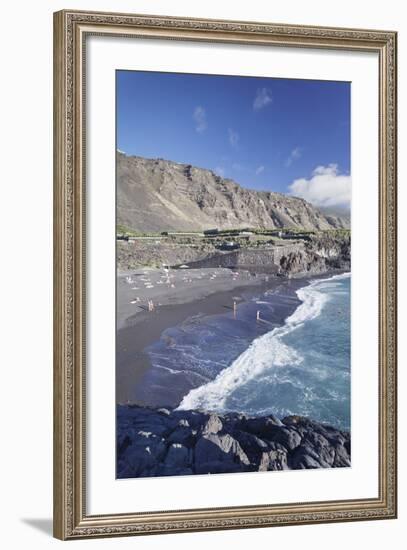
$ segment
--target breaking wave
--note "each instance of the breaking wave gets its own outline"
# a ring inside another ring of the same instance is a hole
[[[308,286],[298,289],[296,293],[301,302],[292,315],[287,318],[283,326],[278,327],[256,339],[250,345],[231,365],[220,372],[215,379],[190,391],[182,400],[177,409],[182,410],[200,409],[221,411],[225,409],[226,400],[237,389],[268,370],[277,369],[288,366],[292,367],[302,364],[303,358],[298,352],[283,341],[283,337],[295,331],[306,323],[318,317],[329,299],[329,294],[320,291],[328,284],[332,285],[334,279],[342,279],[350,277],[350,272],[328,278],[311,282]]]

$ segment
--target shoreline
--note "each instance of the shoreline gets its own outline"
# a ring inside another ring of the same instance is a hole
[[[170,327],[175,326],[196,315],[218,315],[232,310],[233,298],[238,296],[240,302],[244,302],[249,296],[255,296],[258,292],[265,291],[264,285],[258,283],[256,284],[243,286],[228,290],[215,292],[197,299],[186,302],[162,305],[153,312],[141,311],[132,318],[132,323],[125,327],[118,329],[116,337],[116,402],[123,404],[132,402],[132,388],[151,366],[149,357],[143,350],[151,344],[160,339],[162,333]],[[144,325],[142,331],[136,330],[140,324]]]
[[[237,312],[240,303],[245,303],[260,293],[280,287],[286,292],[296,296],[295,291],[308,284],[312,280],[339,274],[345,270],[331,270],[327,272],[301,277],[292,278],[284,277],[252,277],[246,279],[242,285],[237,285],[228,290],[217,290],[225,281],[216,285],[212,292],[202,294],[193,300],[194,294],[188,286],[183,296],[182,287],[178,292],[178,303],[165,303],[152,312],[141,310],[127,319],[128,325],[117,329],[116,344],[116,403],[121,404],[131,404],[143,406],[159,406],[135,397],[137,385],[141,378],[151,367],[150,360],[144,349],[159,339],[166,329],[182,324],[186,320],[198,315],[217,315],[226,314],[233,310],[233,301],[237,298]],[[282,318],[279,324],[292,312],[288,310]],[[184,272],[178,273],[178,277],[185,276]],[[229,280],[228,283],[237,283],[237,280]],[[165,406],[172,403],[165,403],[160,405]],[[142,330],[137,329],[142,325]]]

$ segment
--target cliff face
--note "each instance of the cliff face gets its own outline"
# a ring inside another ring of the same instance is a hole
[[[271,415],[259,418],[252,418],[236,413],[221,415],[199,411],[180,411],[168,409],[154,409],[118,405],[117,410],[117,477],[122,478],[235,472],[346,467],[351,466],[350,433],[302,417],[292,416],[280,420]]]
[[[158,232],[168,230],[200,230],[214,228],[223,229],[249,227],[255,228],[260,227],[274,228],[287,227],[315,230],[348,227],[348,221],[339,217],[325,215],[303,199],[270,192],[264,192],[244,189],[232,180],[222,178],[209,170],[159,159],[149,159],[130,156],[117,152],[117,203],[118,223],[140,232]]]
[[[337,269],[349,271],[351,264],[351,238],[349,234],[339,235],[332,235],[320,233],[311,237],[310,241],[291,249],[277,249],[278,255],[275,256],[275,263],[279,265],[279,273],[291,276],[300,276],[308,274],[314,275]]]

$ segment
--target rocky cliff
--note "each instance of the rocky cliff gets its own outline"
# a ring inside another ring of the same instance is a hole
[[[298,416],[290,416],[280,420],[272,415],[260,418],[252,418],[236,413],[220,415],[198,411],[178,411],[165,408],[157,410],[135,406],[117,406],[117,478],[196,474],[279,470],[346,467],[351,466],[350,433]]]
[[[214,228],[224,229],[248,227],[257,228],[261,227],[274,228],[286,227],[316,230],[348,227],[348,220],[335,216],[324,214],[303,199],[277,193],[251,190],[243,188],[232,180],[223,178],[209,170],[160,159],[149,159],[127,155],[117,152],[117,205],[118,223],[136,231],[145,232],[159,232],[169,230],[200,230]]]

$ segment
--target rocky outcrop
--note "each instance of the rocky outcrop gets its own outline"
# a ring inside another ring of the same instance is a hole
[[[200,411],[180,411],[163,408],[158,410],[130,405],[118,405],[117,410],[117,477],[122,478],[235,472],[346,467],[351,466],[350,433],[298,416],[290,416],[281,420],[271,415],[259,418],[253,418],[237,413],[222,415]]]
[[[311,235],[307,241],[300,241],[277,246],[267,244],[260,247],[246,247],[230,252],[221,252],[209,243],[193,244],[186,246],[162,242],[156,243],[149,241],[138,241],[134,244],[119,241],[117,245],[117,261],[119,269],[125,270],[132,269],[147,265],[157,267],[167,264],[174,266],[188,264],[190,268],[223,267],[238,269],[245,269],[258,272],[276,273],[287,276],[315,275],[337,269],[344,270],[350,270],[351,239],[349,232],[337,232],[333,234],[321,232]]]
[[[275,264],[279,266],[279,273],[283,275],[292,276],[302,276],[306,274],[316,275],[335,270],[350,270],[351,262],[351,240],[350,233],[345,232],[334,235],[322,232],[311,236],[310,240],[295,248],[287,249],[281,253],[278,249],[276,251],[279,255],[279,261],[276,256]]]
[[[147,232],[198,230],[214,228],[224,229],[249,227],[254,228],[277,228],[286,227],[316,230],[349,227],[348,220],[336,216],[326,215],[303,199],[277,193],[251,190],[242,187],[232,180],[223,178],[210,170],[160,159],[150,159],[126,155],[117,151],[117,211],[118,223],[136,231]]]

